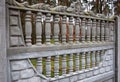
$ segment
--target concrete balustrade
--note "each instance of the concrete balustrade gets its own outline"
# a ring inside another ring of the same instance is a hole
[[[93,43],[104,42],[110,42],[114,40],[114,29],[113,31],[114,26],[114,22],[112,20],[111,22],[107,20],[98,19],[92,18],[83,17],[75,16],[69,15],[71,16],[56,14],[40,12],[37,12],[37,14],[31,11],[27,11],[26,14],[24,21],[25,19],[25,31],[23,28],[22,30],[26,33],[20,34],[26,37],[22,39],[25,40],[26,45],[29,46],[35,45],[39,46],[43,46],[41,45],[46,44],[48,46],[52,46],[51,44],[55,45],[59,45],[63,44],[67,45],[67,43],[69,43],[68,45],[72,45],[75,41],[75,43],[81,45],[82,41],[84,44],[84,42],[89,43],[89,42]],[[31,17],[35,17],[35,19],[33,18]],[[43,17],[44,14],[44,19]],[[33,33],[34,32],[36,33]]]
[[[21,16],[18,16],[23,20],[22,22],[22,26],[21,31],[21,36],[23,36],[23,40],[25,43],[24,47],[19,47],[16,43],[16,46],[10,46],[10,49],[8,49],[10,53],[9,58],[8,57],[10,64],[10,74],[12,78],[11,81],[21,82],[25,81],[34,82],[58,82],[56,81],[63,82],[75,82],[80,80],[80,81],[97,76],[110,72],[110,73],[113,72],[113,55],[115,55],[111,52],[114,50],[113,41],[114,43],[114,21],[107,20],[107,19],[91,17],[92,16],[84,16],[68,13],[70,14],[62,13],[45,11],[41,11],[37,9],[35,11],[34,9],[28,10],[22,9],[19,11],[25,14],[25,18]],[[33,64],[31,60],[32,59],[36,59],[35,66]],[[15,52],[14,50],[17,46],[18,50]],[[15,8],[11,8],[12,11]],[[21,11],[23,10],[27,12],[25,12]],[[11,22],[12,19],[9,18]]]

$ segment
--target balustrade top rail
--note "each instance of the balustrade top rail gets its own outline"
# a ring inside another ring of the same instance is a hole
[[[55,15],[56,14],[70,16],[79,17],[83,18],[87,18],[99,20],[102,20],[114,22],[114,20],[109,18],[108,16],[108,18],[104,18],[92,16],[83,15],[79,15],[65,12],[63,12],[51,11],[38,9],[33,9],[35,8],[31,9],[33,8],[20,7],[14,6],[9,6],[8,4],[8,8],[13,9],[21,10],[26,11],[40,12],[43,13],[50,13]]]

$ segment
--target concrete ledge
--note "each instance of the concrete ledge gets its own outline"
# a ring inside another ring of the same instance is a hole
[[[36,48],[38,47],[28,48],[21,48],[17,50],[17,48],[15,49],[10,49],[8,53],[8,58],[13,60],[13,59],[17,60],[15,59],[23,59],[34,58],[43,57],[52,56],[61,55],[75,53],[86,52],[91,51],[104,50],[108,49],[112,49],[115,47],[112,45],[105,45],[107,46],[103,45],[105,46],[101,45],[103,46],[93,46],[83,47],[79,46],[77,49],[74,45],[73,48],[65,48],[61,46],[61,49],[54,49],[57,48],[58,47],[51,47],[51,49],[53,49],[54,50],[45,50],[50,48],[48,48],[47,47],[44,51],[43,48],[38,48],[40,47]]]
[[[102,47],[114,47],[114,43],[112,42],[108,42],[106,43],[85,43],[70,45],[53,45],[45,46],[47,45],[40,46],[32,45],[34,46],[26,47],[14,47],[8,48],[8,50],[7,51],[9,52],[7,52],[9,56],[10,55],[24,53],[38,52],[49,51],[63,50],[74,49],[87,48]]]

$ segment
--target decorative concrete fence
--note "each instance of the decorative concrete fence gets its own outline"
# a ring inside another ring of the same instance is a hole
[[[8,33],[8,55],[9,75],[8,73],[9,78],[9,82],[95,82],[107,77],[109,79],[114,78],[112,77],[108,77],[110,76],[114,76],[114,67],[113,63],[114,55],[114,34],[115,25],[114,20],[110,20],[106,18],[103,18],[91,16],[80,15],[73,13],[51,11],[38,9],[34,9],[25,7],[18,6],[11,4],[9,5],[8,6],[8,22],[7,20],[8,25],[7,29]],[[35,60],[34,62],[31,60]]]

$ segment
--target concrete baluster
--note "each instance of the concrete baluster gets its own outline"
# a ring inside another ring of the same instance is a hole
[[[55,45],[58,45],[59,43],[59,32],[60,34],[59,22],[60,18],[59,15],[55,15],[54,24],[54,37]]]
[[[46,44],[49,45],[51,44],[50,41],[51,36],[50,38],[51,32],[51,14],[48,13],[46,16],[46,20],[45,23],[46,21],[45,28],[45,32],[46,40]]]
[[[110,32],[109,27],[109,23],[108,20],[105,24],[105,41],[108,42],[109,40],[109,36]]]
[[[96,54],[97,61],[96,62],[97,66],[99,67],[101,55],[100,56],[100,51],[97,51]]]
[[[32,28],[31,17],[31,13],[32,15],[31,11],[27,11],[26,13],[25,22],[25,41],[27,46],[31,46],[32,44],[32,39],[31,41],[32,37],[31,36],[32,32]]]
[[[73,27],[73,17],[70,17],[69,22],[69,43],[72,44],[73,44],[73,32],[74,28]]]
[[[73,54],[70,54],[69,61],[69,73],[72,73],[73,71]]]
[[[62,74],[65,75],[66,73],[67,62],[66,61],[66,54],[64,54],[62,60]]]
[[[101,41],[105,41],[105,21],[102,21],[101,24]]]
[[[47,57],[46,62],[46,77],[50,78],[51,76],[51,57]]]
[[[93,19],[93,21],[92,25],[93,23],[92,28],[92,41],[95,42],[96,40],[96,27],[97,23],[96,25],[96,19]]]
[[[100,20],[98,20],[97,23],[97,41],[100,42]]]
[[[86,52],[83,52],[82,55],[82,70],[85,70],[86,66]]]
[[[79,43],[80,35],[80,19],[78,18],[77,17],[76,22],[75,32],[76,38],[76,43]]]
[[[110,42],[116,41],[115,40],[114,36],[115,38],[114,33],[114,22],[110,22],[110,27],[109,25],[110,32],[110,36],[109,34],[110,38],[109,36]]]
[[[86,28],[86,18],[83,18],[81,21],[81,33],[82,37],[81,38],[82,42],[85,42]]]
[[[102,64],[104,63],[105,57],[104,58],[105,54],[105,50],[102,50],[101,53],[101,60]],[[101,65],[102,68],[103,65]]]
[[[90,69],[91,62],[90,55],[91,57],[91,52],[88,52],[87,55],[87,69]]]
[[[43,69],[42,68],[42,57],[41,57],[37,59],[37,67],[36,68],[39,73],[42,74]]]
[[[36,18],[36,45],[42,45],[42,35],[41,37],[42,33],[42,13],[40,12],[38,12]]]
[[[54,68],[54,76],[59,76],[59,56],[55,56],[55,60],[54,65],[55,63]]]
[[[79,71],[80,61],[79,57],[80,53],[77,53],[76,56],[75,60],[76,66],[76,71]]]
[[[91,33],[92,21],[93,20],[89,19],[87,21],[87,41],[90,42],[91,40]]]
[[[96,51],[93,51],[92,54],[92,67],[95,67],[96,65],[96,56],[95,58]]]
[[[62,43],[65,44],[66,44],[66,36],[67,28],[66,23],[67,17],[65,16],[63,16],[62,21]]]

